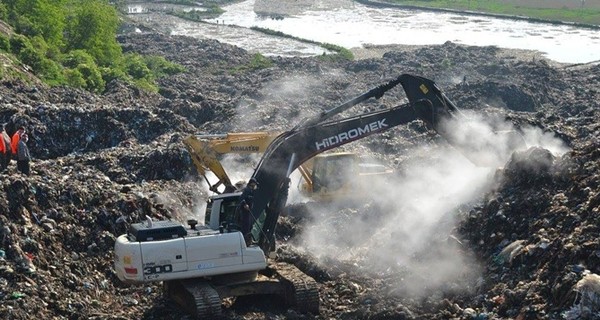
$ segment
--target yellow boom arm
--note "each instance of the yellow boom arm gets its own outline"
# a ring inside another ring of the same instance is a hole
[[[203,135],[192,135],[183,140],[183,142],[190,154],[197,171],[205,178],[212,192],[219,193],[218,188],[221,184],[225,186],[225,192],[234,192],[236,188],[234,186],[219,160],[219,155],[230,153],[246,154],[253,153],[264,153],[267,147],[280,133],[278,132],[249,132],[247,133],[234,133]],[[206,177],[206,171],[212,171],[219,180],[216,184],[211,184]]]

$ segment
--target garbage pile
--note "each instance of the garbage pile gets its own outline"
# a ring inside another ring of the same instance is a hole
[[[401,47],[380,59],[334,62],[313,58],[272,58],[272,68],[238,71],[253,58],[251,53],[216,41],[154,34],[132,34],[119,37],[126,51],[161,55],[185,66],[188,72],[160,80],[159,94],[144,93],[124,83],[111,83],[105,93],[97,96],[77,89],[51,88],[14,81],[0,83],[1,120],[9,131],[25,125],[30,137],[29,147],[33,157],[31,176],[17,174],[14,162],[0,179],[0,314],[9,319],[180,319],[187,316],[162,296],[160,284],[128,286],[118,281],[112,268],[114,238],[125,232],[128,224],[149,218],[185,221],[189,216],[203,221],[203,204],[209,195],[206,186],[193,170],[192,163],[180,140],[189,134],[240,131],[279,130],[291,127],[303,117],[337,105],[401,73],[414,73],[433,79],[460,108],[502,118],[518,126],[532,126],[562,142],[570,149],[559,155],[547,148],[532,148],[513,154],[510,160],[492,174],[490,191],[467,204],[457,203],[451,213],[433,221],[435,237],[426,238],[425,249],[412,256],[375,257],[369,254],[370,244],[385,243],[393,253],[404,244],[381,241],[401,237],[400,231],[388,232],[390,217],[386,205],[376,199],[327,211],[327,224],[312,225],[318,218],[290,214],[280,219],[278,259],[293,263],[320,283],[321,311],[319,315],[304,314],[272,305],[263,297],[224,302],[224,317],[231,319],[299,318],[304,319],[598,319],[600,248],[598,243],[600,199],[600,136],[600,66],[563,66],[543,60],[524,60],[508,51],[493,47],[467,47],[451,43],[403,51]],[[444,159],[429,151],[448,146],[444,140],[417,122],[348,147],[370,153],[406,174],[412,162],[438,162]],[[406,267],[402,260],[421,260],[432,264],[449,253],[442,247],[465,256],[465,263],[454,280],[433,286],[428,273]],[[331,256],[312,251],[307,239],[320,225],[326,235],[342,237],[348,246]],[[364,103],[347,115],[402,104],[403,93]],[[426,146],[425,152],[409,152],[414,146]]]

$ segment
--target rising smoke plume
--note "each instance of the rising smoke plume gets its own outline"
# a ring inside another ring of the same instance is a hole
[[[457,220],[468,212],[492,187],[493,174],[498,166],[503,166],[511,155],[511,148],[518,146],[524,148],[536,145],[558,154],[564,153],[567,149],[561,141],[535,128],[525,128],[519,134],[506,134],[514,129],[512,125],[498,120],[486,123],[480,118],[470,114],[468,122],[448,122],[445,126],[445,132],[452,134],[446,137],[455,146],[419,147],[411,152],[414,156],[408,160],[401,174],[384,182],[369,181],[352,195],[358,206],[337,211],[325,208],[314,211],[315,223],[306,227],[303,245],[307,251],[323,259],[337,259],[356,265],[359,272],[369,273],[378,277],[385,277],[387,284],[391,286],[390,293],[413,296],[423,296],[435,293],[462,290],[473,290],[480,276],[479,268],[467,246],[458,239],[455,229]]]
[[[290,76],[285,78],[270,82],[265,83],[258,96],[259,100],[250,100],[242,102],[236,109],[237,117],[236,115],[237,122],[231,126],[235,128],[244,128],[237,131],[275,131],[288,130],[303,119],[321,111],[319,107],[323,108],[324,106],[315,106],[299,104],[303,101],[306,103],[311,93],[323,86],[322,82],[313,77],[305,76]]]

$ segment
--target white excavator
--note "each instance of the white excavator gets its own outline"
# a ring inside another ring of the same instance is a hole
[[[272,261],[275,245],[275,229],[278,219],[286,204],[291,173],[308,160],[323,152],[360,139],[420,119],[451,143],[455,142],[447,127],[440,124],[447,118],[462,119],[462,114],[431,80],[413,75],[404,74],[359,96],[337,107],[305,120],[291,130],[282,133],[270,142],[252,176],[259,184],[251,211],[256,218],[251,233],[254,241],[248,246],[240,230],[240,218],[236,209],[242,192],[221,193],[208,200],[204,225],[192,219],[186,225],[173,221],[154,221],[150,220],[132,224],[127,234],[118,237],[115,244],[114,266],[119,280],[136,284],[162,280],[167,295],[194,316],[199,318],[218,317],[222,310],[222,298],[259,294],[279,294],[288,305],[300,311],[315,314],[319,312],[318,286],[315,280],[302,272],[294,265]],[[410,103],[345,119],[331,121],[331,117],[359,103],[371,98],[379,98],[398,84],[402,85]],[[459,150],[469,158],[469,150],[462,150],[459,142]]]

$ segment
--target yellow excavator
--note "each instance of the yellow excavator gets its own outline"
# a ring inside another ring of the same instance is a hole
[[[356,195],[356,188],[359,188],[375,176],[385,176],[393,173],[392,169],[382,164],[370,161],[364,161],[357,154],[350,152],[336,152],[318,155],[301,165],[298,170],[302,177],[298,187],[300,194],[314,200],[332,200],[350,194]],[[263,132],[250,132],[215,134],[193,135],[185,138],[183,142],[190,154],[198,173],[205,178],[210,190],[218,194],[234,192],[239,189],[231,180],[220,160],[224,154],[263,154],[271,142],[279,136],[282,132]],[[213,183],[206,177],[209,170],[217,177],[218,181]],[[218,191],[221,186],[225,187],[223,191]]]

